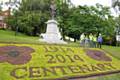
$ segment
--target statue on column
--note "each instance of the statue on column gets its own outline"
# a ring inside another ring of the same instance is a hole
[[[53,0],[51,0],[50,11],[52,20],[53,19],[55,19],[56,13],[56,8],[55,1]]]
[[[68,44],[63,40],[60,38],[62,37],[59,30],[58,23],[55,19],[56,15],[56,9],[55,0],[50,0],[50,8],[49,6],[50,10],[50,13],[51,17],[50,15],[51,19],[50,19],[45,23],[47,23],[47,27],[46,32],[47,33],[41,34],[43,38],[42,40],[39,40],[45,42],[52,44]]]

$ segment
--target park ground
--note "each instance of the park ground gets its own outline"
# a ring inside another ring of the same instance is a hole
[[[39,45],[38,44],[40,45],[41,44],[45,44],[46,43],[42,43],[39,41],[39,37],[33,37],[27,36],[23,34],[19,33],[18,32],[16,36],[15,33],[16,32],[5,30],[0,30],[0,43],[20,43],[35,44]],[[103,49],[109,53],[111,55],[116,58],[120,60],[120,47],[111,46],[103,45],[102,48]],[[101,76],[94,78],[86,79],[89,80],[120,80],[120,73],[118,74],[114,74],[105,76]],[[73,43],[75,42],[69,42],[69,44],[65,45],[61,45],[64,46],[70,46],[79,47],[79,42]]]

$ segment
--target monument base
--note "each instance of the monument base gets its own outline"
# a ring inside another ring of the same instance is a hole
[[[56,20],[47,20],[49,21],[45,23],[47,23],[47,30],[45,34],[41,34],[41,36],[44,38],[39,40],[50,44],[67,44],[67,42],[63,41],[62,38],[61,34],[60,34],[58,26],[57,27],[58,24]]]

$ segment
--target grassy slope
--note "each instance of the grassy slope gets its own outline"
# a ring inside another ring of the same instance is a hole
[[[120,59],[120,47],[107,46],[103,46],[103,49],[107,51],[108,53],[109,51],[111,55],[119,59]],[[102,77],[98,77],[97,79],[94,80],[120,80],[120,72],[119,74],[115,74]],[[119,63],[118,62],[118,64],[119,64]],[[92,80],[93,80],[93,79],[92,78]]]
[[[29,36],[19,33],[18,32],[17,36],[15,36],[15,32],[14,31],[4,30],[0,30],[0,42],[4,42],[17,43],[27,43],[40,44],[46,44],[44,42],[40,42],[39,39],[39,37],[33,37]],[[69,44],[69,41],[67,45],[63,45],[66,46],[74,46],[78,47],[79,45],[79,43],[70,42]],[[62,45],[62,44],[61,43],[61,45]]]
[[[21,42],[26,43],[38,43],[39,41],[38,42],[39,38],[37,37],[30,37],[20,33],[17,34],[17,36],[15,36],[15,32],[6,30],[0,30],[0,42],[18,42],[23,43]]]
[[[119,60],[120,58],[120,47],[107,46],[103,46],[103,49],[109,52],[110,52],[111,55],[118,58]]]

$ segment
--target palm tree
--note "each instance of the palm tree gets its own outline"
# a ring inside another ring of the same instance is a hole
[[[116,7],[116,6],[120,7],[120,0],[112,0],[112,7]]]
[[[3,3],[2,1],[0,4],[0,11],[2,11],[2,7]]]
[[[120,0],[112,0],[112,6],[115,10],[116,12],[120,11]]]

